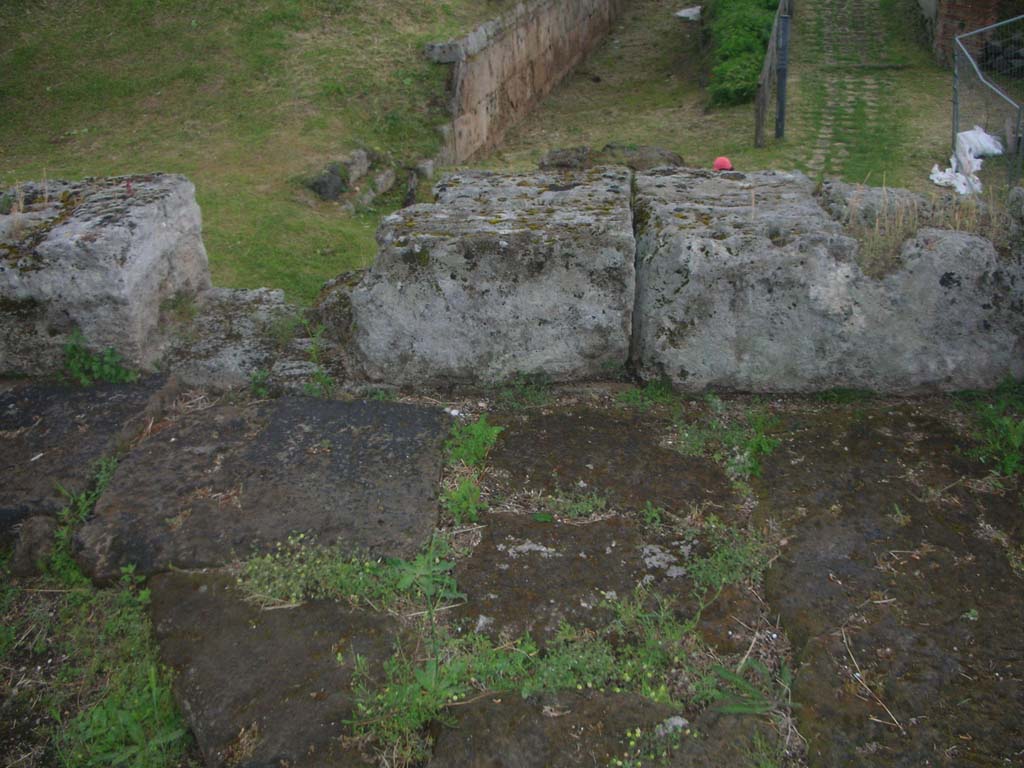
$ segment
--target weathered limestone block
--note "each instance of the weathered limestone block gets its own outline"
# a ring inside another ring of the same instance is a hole
[[[1020,255],[999,255],[988,240],[969,234],[925,228],[901,245],[895,266],[880,277],[867,277],[860,264],[862,246],[816,203],[813,182],[798,173],[713,174],[705,171],[679,170],[637,175],[638,279],[633,357],[643,376],[666,376],[683,389],[722,388],[755,391],[806,391],[841,386],[896,392],[992,386],[1007,375],[1024,375],[1024,268]]]
[[[132,366],[147,368],[160,356],[159,345],[154,342],[162,303],[177,294],[198,292],[210,286],[207,258],[201,237],[201,219],[192,183],[180,175],[150,175],[68,182],[28,183],[1,193],[0,220],[0,371],[35,374],[51,372],[59,366],[63,346],[72,330],[79,327],[91,348],[116,348]]]
[[[174,566],[184,568],[219,566],[271,548],[298,531],[325,544],[339,543],[350,550],[386,556],[412,557],[430,538],[437,520],[437,485],[442,463],[442,445],[449,428],[449,418],[439,410],[394,403],[333,401],[299,397],[286,397],[246,407],[222,406],[192,413],[146,439],[122,461],[89,521],[76,534],[77,556],[85,572],[98,581],[115,579],[121,566],[134,563],[141,574],[160,572]]]
[[[449,176],[438,186],[437,204],[412,206],[385,219],[378,233],[380,252],[376,262],[351,294],[354,346],[369,379],[396,383],[502,380],[520,372],[542,372],[559,381],[599,376],[606,367],[623,363],[628,355],[635,284],[629,172],[621,168],[596,168],[580,173],[504,175],[475,172]]]

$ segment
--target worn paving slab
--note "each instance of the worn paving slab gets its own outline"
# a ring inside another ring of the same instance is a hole
[[[492,698],[459,711],[455,724],[440,735],[429,768],[566,768],[607,766],[629,748],[625,731],[639,728],[648,733],[669,721],[677,713],[671,708],[631,694],[585,693],[563,693],[524,700],[515,695]],[[708,768],[712,766],[741,766],[747,758],[754,734],[766,730],[762,720],[705,712],[691,724],[683,718],[679,746],[671,757],[657,764],[670,768]]]
[[[295,532],[304,532],[324,544],[339,542],[351,550],[391,556],[412,556],[429,539],[437,520],[437,487],[442,461],[442,444],[448,433],[448,417],[438,409],[393,403],[333,401],[287,396],[274,401],[241,407],[221,406],[190,415],[148,439],[127,457],[97,504],[95,517],[79,530],[76,541],[82,569],[99,581],[115,577],[123,564],[134,563],[141,573],[154,573],[174,566],[188,568],[220,565],[271,547]]]
[[[685,456],[660,444],[662,435],[668,432],[669,424],[664,420],[625,410],[620,412],[574,407],[568,411],[534,412],[520,416],[505,416],[500,422],[506,427],[489,458],[490,465],[509,474],[513,483],[544,492],[583,490],[606,495],[610,503],[624,509],[639,510],[647,503],[672,511],[683,510],[710,500],[725,506],[736,498],[723,471],[709,460]]]
[[[0,485],[0,531],[29,515],[38,514],[56,514],[66,503],[57,488],[58,484],[71,492],[81,491],[91,483],[96,461],[115,453],[119,446],[143,429],[142,416],[150,400],[163,384],[158,378],[133,385],[99,385],[88,389],[42,384],[22,384],[0,394],[0,467],[3,481]]]
[[[1020,574],[1013,573],[1005,545],[1018,546],[1021,539],[1020,488],[999,489],[986,481],[986,469],[962,456],[963,440],[950,428],[951,407],[935,401],[923,404],[868,404],[857,407],[812,409],[785,416],[782,447],[766,460],[760,491],[765,514],[787,520],[788,546],[768,574],[765,595],[791,638],[799,667],[794,692],[800,729],[809,742],[808,758],[810,766],[1008,765],[1024,757],[1024,735],[1019,726],[1024,709],[1024,683],[1020,672],[1024,658],[1024,596]]]
[[[315,602],[284,610],[263,610],[243,599],[229,573],[206,574],[173,572],[151,579],[153,623],[162,661],[176,671],[175,693],[208,767],[259,768],[269,767],[312,768],[371,765],[355,750],[340,743],[344,721],[353,715],[350,689],[356,653],[365,658],[372,669],[392,654],[398,631],[395,621],[387,616],[349,610],[335,603]]]

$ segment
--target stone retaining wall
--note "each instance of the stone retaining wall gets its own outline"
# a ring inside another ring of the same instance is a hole
[[[449,108],[452,119],[442,157],[446,162],[460,163],[478,153],[495,147],[510,127],[523,117],[566,76],[573,67],[602,40],[629,0],[527,0],[502,16],[480,26],[462,38],[428,46],[426,52],[433,61],[453,65],[449,86]]]

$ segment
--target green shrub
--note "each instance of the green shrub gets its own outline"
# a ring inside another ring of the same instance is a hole
[[[777,0],[715,0],[709,4],[709,30],[714,43],[713,63],[710,83],[708,88],[713,104],[738,104],[753,98],[769,41],[775,13],[778,5]]]

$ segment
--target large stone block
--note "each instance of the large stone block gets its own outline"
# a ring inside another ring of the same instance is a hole
[[[438,204],[413,206],[385,219],[378,233],[380,252],[376,262],[351,295],[354,346],[370,379],[399,383],[502,380],[519,372],[542,372],[559,381],[597,377],[610,365],[621,365],[628,357],[635,279],[629,172],[622,168],[597,168],[575,173],[541,173],[517,176],[474,172],[447,177],[438,187]]]
[[[49,373],[60,366],[62,348],[73,329],[80,329],[91,348],[116,348],[132,366],[148,368],[161,354],[156,339],[162,302],[178,294],[202,291],[210,286],[207,258],[201,237],[201,219],[192,184],[180,175],[151,175],[67,182],[27,183],[0,193],[0,293],[0,372],[31,374]]]
[[[633,358],[646,377],[664,376],[685,389],[721,388],[754,391],[808,391],[840,386],[896,392],[992,386],[1008,375],[1024,375],[1024,267],[1019,254],[999,254],[987,239],[960,232],[924,228],[901,245],[894,267],[878,277],[866,275],[860,264],[862,246],[818,205],[811,180],[798,173],[715,174],[692,170],[665,170],[637,175],[637,292]]]

